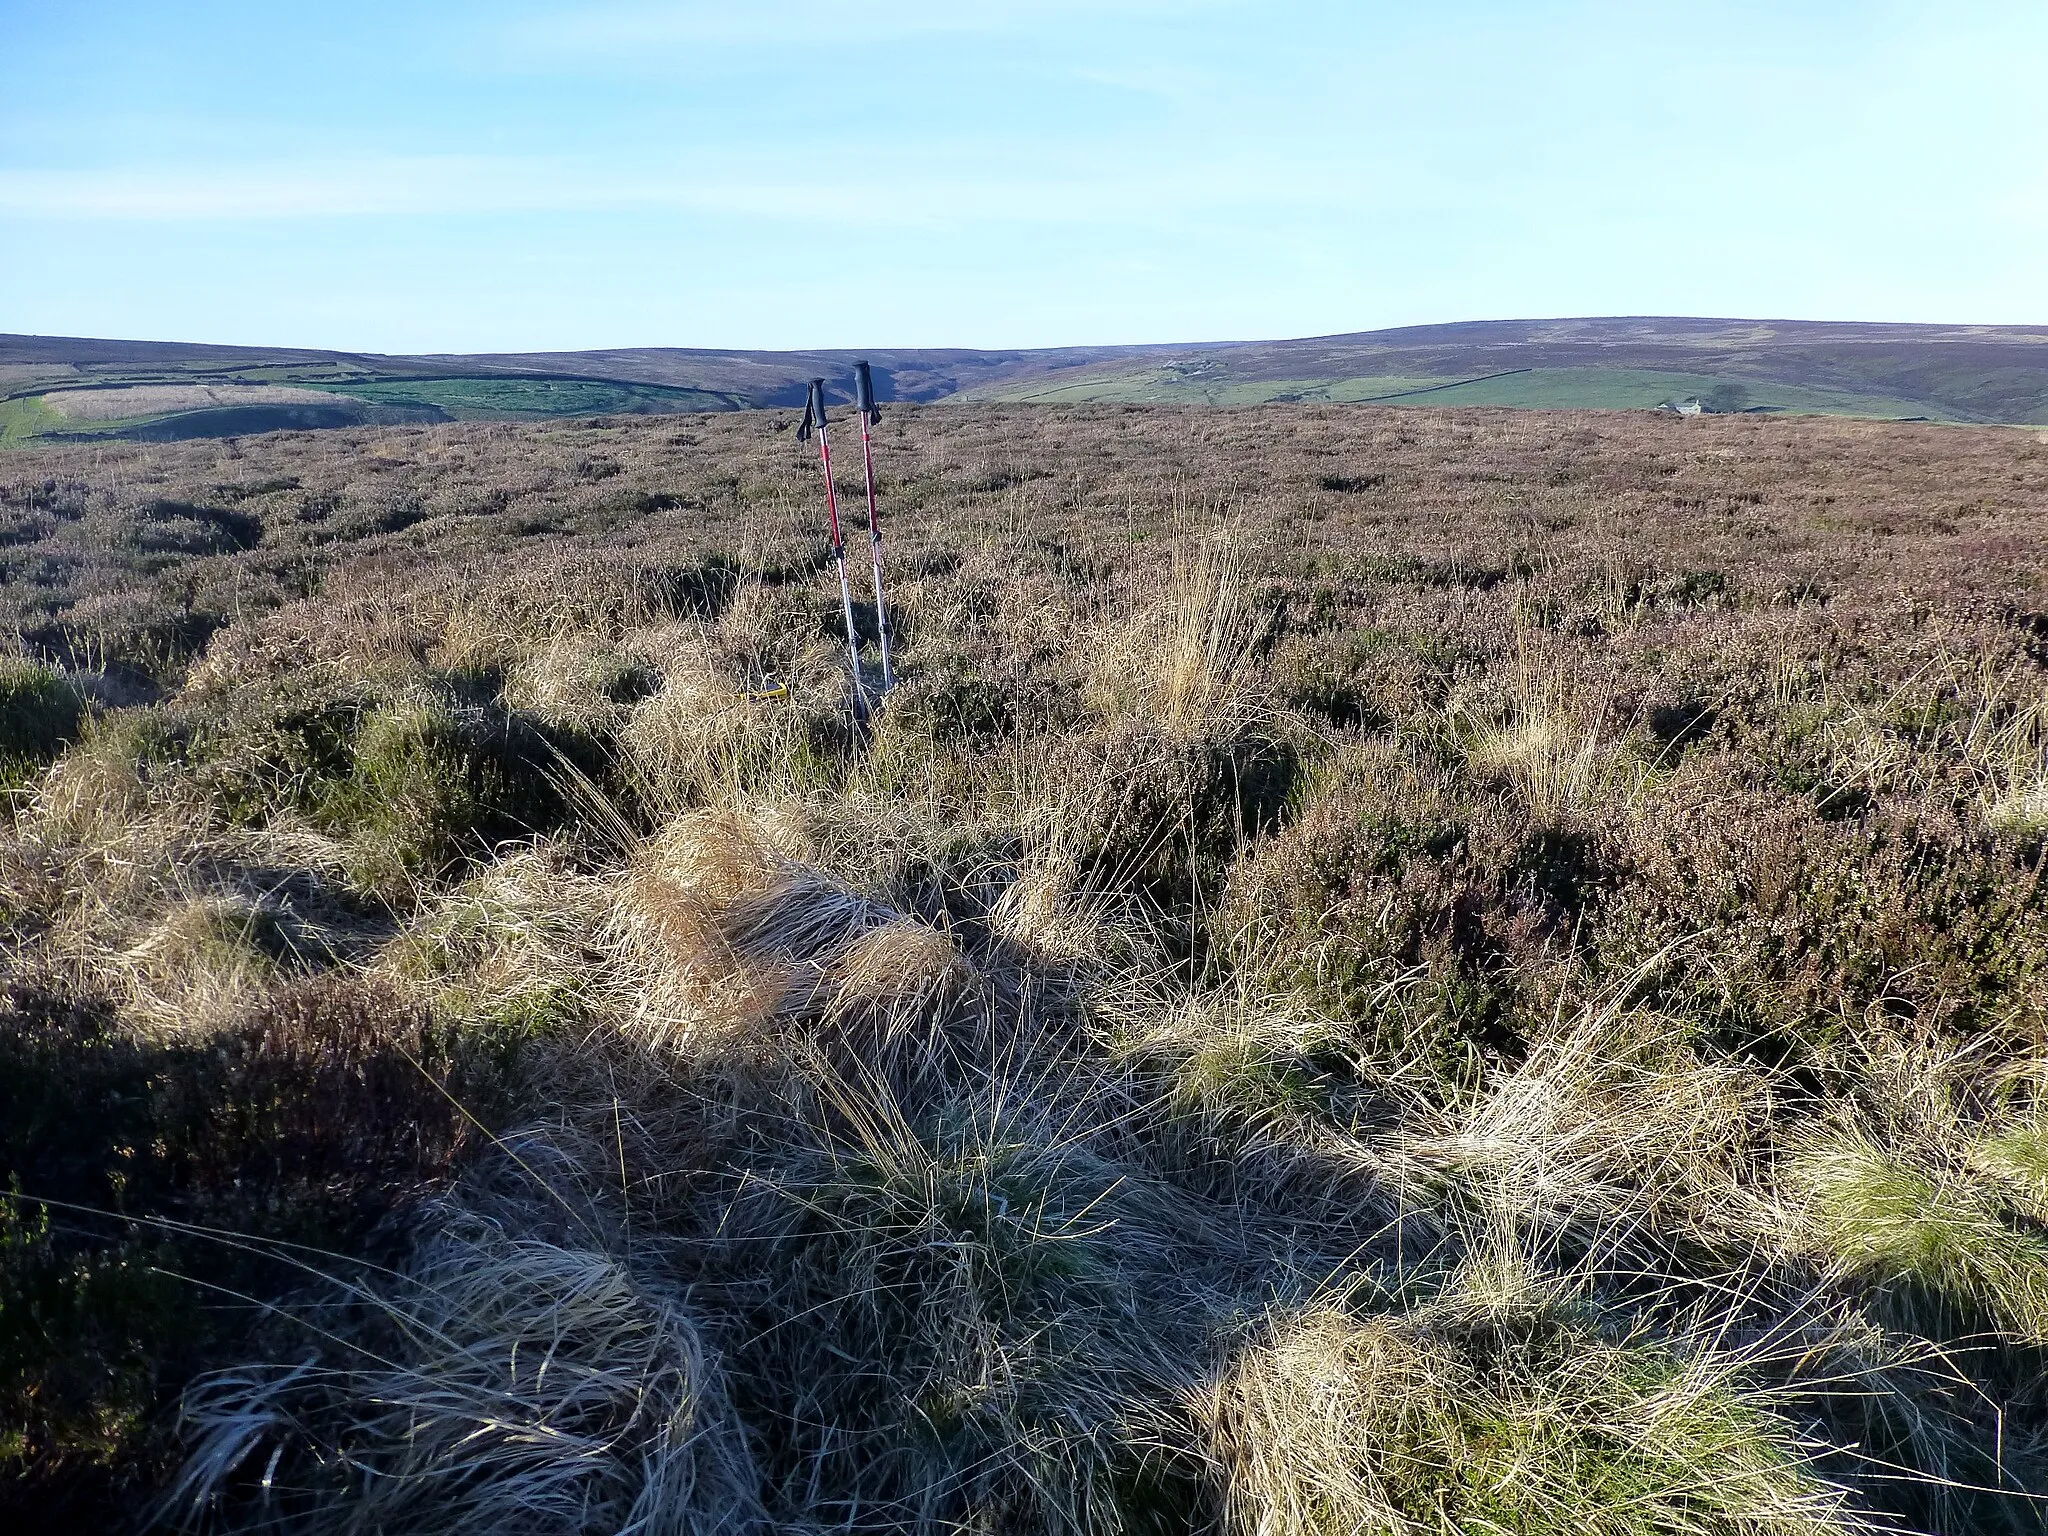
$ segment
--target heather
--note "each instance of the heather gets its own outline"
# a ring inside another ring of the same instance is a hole
[[[816,474],[785,412],[280,434],[237,441],[21,451],[0,467],[7,613],[20,638],[0,674],[5,1000],[0,1019],[0,1438],[18,1518],[234,1531],[1783,1532],[2037,1530],[2048,1479],[2041,1352],[2048,1342],[2048,443],[2035,433],[1814,419],[1280,406],[1221,410],[955,406],[890,411],[877,442],[901,686],[865,726],[854,719]]]

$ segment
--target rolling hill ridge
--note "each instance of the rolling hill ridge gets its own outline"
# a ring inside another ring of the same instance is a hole
[[[872,360],[883,399],[1247,405],[1273,401],[1639,410],[1694,400],[1709,412],[1776,411],[1973,423],[2048,424],[2048,327],[1896,324],[1628,317],[1468,322],[1289,340],[1007,350],[886,349],[773,352],[654,347],[568,352],[399,356],[295,349],[0,335],[0,443],[184,438],[361,424],[717,411],[795,404],[811,376],[839,381],[857,355]]]

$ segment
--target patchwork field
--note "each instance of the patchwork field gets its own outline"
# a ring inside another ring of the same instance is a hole
[[[44,406],[68,421],[109,422],[214,407],[243,405],[294,405],[331,403],[334,397],[326,392],[277,386],[142,385],[136,386],[51,392],[43,397]]]
[[[1905,420],[1954,419],[1952,413],[1924,402],[1873,391],[1822,387],[1720,374],[1619,367],[1520,367],[1477,377],[1394,375],[1336,378],[1248,377],[1221,361],[1207,360],[1118,371],[1092,370],[1070,380],[989,387],[973,392],[967,399],[1068,403],[1116,401],[1158,404],[1242,405],[1264,403],[1390,403],[1437,406],[1471,405],[1537,409],[1646,410],[1697,402],[1713,413],[1794,413],[1852,415]]]
[[[777,352],[644,347],[580,352],[414,356],[0,335],[0,446],[83,438],[167,439],[248,435],[289,427],[737,410],[802,404],[810,378],[826,375],[835,399],[855,357],[872,362],[880,398],[894,402],[1107,402],[1198,405],[1357,401],[1528,408],[1643,409],[1696,400],[1712,412],[1805,413],[1951,422],[2048,425],[2048,328],[1615,317],[1461,323],[1288,340],[993,350],[960,348]],[[259,404],[182,409],[85,426],[75,419],[80,390],[120,392],[159,386],[312,389],[332,397],[289,418]]]
[[[216,441],[29,447],[0,459],[0,609],[20,639],[0,676],[7,821],[0,843],[0,1507],[19,1529],[622,1532],[1840,1533],[2041,1531],[2048,1456],[2048,444],[2038,432],[1835,419],[1313,404],[1197,409],[1103,404],[892,407],[876,439],[900,688],[856,726],[817,473],[787,411],[343,428]]]
[[[1163,349],[1146,355],[1067,359],[1056,366],[1021,367],[963,388],[962,400],[1119,401],[1205,405],[1279,402],[1384,400],[1417,405],[1490,405],[1522,408],[1643,409],[1695,399],[1716,413],[1785,412],[1981,423],[2048,424],[2048,328],[1856,324],[1663,317],[1603,318],[1468,322],[1334,336]]]
[[[484,359],[468,362],[270,349],[0,336],[0,448],[105,441],[167,441],[263,434],[268,431],[469,420],[516,420],[602,414],[668,414],[744,408],[750,400],[734,391],[585,375],[563,366],[523,369]]]

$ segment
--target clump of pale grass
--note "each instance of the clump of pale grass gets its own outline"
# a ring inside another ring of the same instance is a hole
[[[1230,730],[1241,724],[1253,706],[1259,617],[1247,591],[1244,570],[1235,552],[1220,535],[1211,535],[1178,548],[1167,587],[1157,601],[1142,608],[1122,636],[1097,658],[1096,695],[1121,710],[1134,712],[1174,738],[1189,739]]]
[[[1600,734],[1559,713],[1523,713],[1510,720],[1477,727],[1469,746],[1469,761],[1483,772],[1503,774],[1515,784],[1532,814],[1541,821],[1559,821],[1584,811],[1596,802],[1606,779]]]
[[[727,801],[748,795],[810,787],[809,716],[788,694],[772,697],[728,680],[703,655],[680,657],[665,667],[660,690],[635,708],[620,738],[638,790],[655,805],[669,809]]]
[[[109,998],[132,1024],[152,1032],[189,1033],[222,1023],[287,974],[365,952],[380,934],[375,920],[333,905],[324,894],[343,883],[346,860],[341,845],[286,814],[257,829],[227,821],[175,779],[159,779],[149,764],[146,735],[131,721],[95,732],[57,763],[15,813],[0,876],[14,900],[32,900],[40,920],[40,956],[89,991]]]
[[[640,850],[628,879],[629,899],[643,919],[672,947],[680,963],[730,964],[730,946],[723,933],[723,915],[735,906],[767,897],[796,878],[796,865],[778,848],[761,819],[737,810],[706,810],[679,817]]]
[[[1036,786],[1035,796],[1018,810],[1021,853],[988,911],[994,930],[1046,961],[1096,968],[1138,965],[1156,946],[1155,915],[1118,883],[1113,873],[1084,851],[1102,834],[1095,785],[1076,785],[1064,776]]]
[[[1200,540],[1191,556],[1184,553],[1176,564],[1167,600],[1166,624],[1157,665],[1157,701],[1160,723],[1174,734],[1193,735],[1231,721],[1244,704],[1257,627],[1256,616],[1245,588],[1244,572],[1233,551],[1217,537]]]
[[[564,631],[553,636],[521,657],[505,681],[501,696],[507,706],[528,712],[545,724],[605,739],[620,729],[630,717],[630,705],[645,665],[602,637],[578,631]]]
[[[249,1530],[555,1533],[741,1533],[761,1528],[757,1478],[745,1436],[729,1405],[720,1365],[682,1302],[642,1284],[623,1261],[602,1249],[513,1235],[489,1219],[455,1211],[424,1245],[404,1276],[357,1287],[359,1323],[319,1328],[322,1352],[297,1366],[245,1368],[204,1377],[186,1395],[184,1414],[193,1449],[169,1507],[187,1520]]]
[[[1573,1225],[1593,1230],[1680,1230],[1740,1240],[1760,1217],[1754,1163],[1756,1138],[1766,1116],[1769,1087],[1753,1067],[1702,1061],[1675,1020],[1624,1008],[1611,1001],[1587,1007],[1534,1044],[1521,1064],[1497,1074],[1476,1096],[1438,1111],[1419,1110],[1382,1151],[1382,1171],[1420,1200],[1451,1195],[1497,1217],[1542,1231]]]
[[[1091,901],[1083,886],[1080,860],[1069,849],[1055,846],[1025,860],[991,908],[990,918],[995,930],[1033,954],[1055,961],[1096,960],[1122,947],[1113,942],[1114,931],[1103,909],[1109,904],[1100,896]]]
[[[1995,830],[2018,836],[2037,836],[2048,833],[2048,756],[2038,762],[2013,764],[2003,782],[1987,795],[1984,810],[1987,823]]]
[[[1971,1168],[1998,1181],[2012,1198],[2034,1221],[2048,1222],[2048,1127],[2038,1122],[1991,1130],[1975,1139],[1966,1150],[1965,1158]]]
[[[858,1008],[878,1008],[895,1015],[912,1014],[943,1003],[975,983],[975,971],[948,934],[917,920],[901,918],[857,933],[834,958],[828,972],[830,991],[826,1014],[842,1016]]]
[[[1605,737],[1597,710],[1589,714],[1560,671],[1537,664],[1525,647],[1519,652],[1508,695],[1498,708],[1488,711],[1455,701],[1451,707],[1452,722],[1463,739],[1467,760],[1475,770],[1511,784],[1535,821],[1555,825],[1583,823],[1604,806],[1633,804],[1645,784],[1645,773],[1631,766]]]
[[[957,810],[937,800],[903,793],[899,785],[881,783],[861,765],[826,794],[751,796],[739,803],[779,850],[789,857],[832,872],[844,881],[878,893],[900,886],[909,870],[947,867],[957,877],[969,873],[958,868],[964,859],[972,864],[987,828],[980,820],[964,821]]]
[[[514,614],[483,584],[471,584],[453,592],[439,619],[439,634],[430,655],[441,670],[459,673],[480,673],[508,668],[530,647],[531,627]]]
[[[805,613],[795,593],[770,587],[758,579],[742,579],[735,584],[730,599],[707,638],[713,654],[748,688],[760,690],[791,682],[795,673],[812,671],[799,638],[805,633]],[[835,672],[841,657],[835,650],[830,663]]]
[[[1795,1219],[1802,1234],[1841,1272],[1888,1289],[1916,1289],[1942,1303],[1990,1318],[2005,1334],[2037,1344],[2048,1343],[2048,1238],[2005,1220],[1979,1180],[1917,1162],[1872,1140],[1859,1125],[1845,1124],[1812,1134],[1794,1149],[1784,1172],[1797,1201]],[[1994,1145],[1983,1148],[1997,1165],[2002,1150]]]
[[[1000,1529],[1030,1534],[1144,1528],[1162,1517],[1137,1472],[1163,1443],[1185,1444],[1176,1422],[1205,1333],[1201,1299],[1226,1234],[1206,1228],[1201,1203],[1157,1187],[1089,1146],[1090,1101],[1065,1074],[1045,1081],[1043,1060],[1024,1060],[1025,1077],[993,1080],[929,1113],[913,1110],[875,1073],[822,1073],[813,1118],[787,1139],[773,1172],[757,1171],[719,1217],[720,1239],[733,1246],[748,1312],[786,1320],[759,1331],[747,1357],[758,1392],[786,1428],[778,1446],[782,1514],[801,1522],[858,1503],[889,1529]],[[840,1367],[815,1369],[821,1349]]]
[[[1842,1491],[1815,1473],[1813,1447],[1778,1413],[1772,1396],[1747,1382],[1753,1363],[1694,1340],[1671,1345],[1604,1337],[1519,1266],[1480,1255],[1432,1302],[1405,1314],[1359,1315],[1339,1296],[1273,1315],[1263,1335],[1243,1348],[1202,1404],[1212,1458],[1222,1470],[1229,1528],[1255,1536],[1332,1536],[1336,1533],[1501,1530],[1562,1536],[1647,1536],[1674,1531],[1801,1535],[1866,1529]]]
[[[274,915],[248,898],[228,895],[194,895],[174,904],[107,968],[125,979],[124,1013],[136,1023],[157,1033],[199,1032],[225,1022],[276,981],[279,973],[277,927]]]
[[[1316,1122],[1325,1100],[1312,1063],[1318,1056],[1339,1057],[1347,1053],[1347,1031],[1332,1021],[1296,1014],[1274,1002],[1258,1002],[1241,995],[1205,993],[1165,1003],[1142,999],[1127,1015],[1112,1044],[1117,1056],[1161,1077],[1165,1107],[1175,1118],[1207,1128],[1212,1135],[1266,1147],[1308,1149],[1322,1140]]]
[[[640,849],[619,884],[611,925],[615,947],[643,981],[628,1015],[630,1032],[648,1042],[676,1047],[708,1030],[720,1034],[753,1026],[780,1005],[791,983],[786,971],[769,957],[747,956],[728,929],[727,914],[736,906],[769,896],[796,878],[793,863],[777,848],[758,818],[728,810],[696,812],[678,819]]]
[[[564,636],[582,637],[570,643],[618,647],[621,637],[632,630],[674,620],[697,603],[671,590],[674,571],[601,555],[511,568],[483,581],[472,571],[450,572],[395,594],[391,606],[409,612],[426,633],[434,663],[445,670],[475,672],[500,669],[514,673]],[[720,580],[700,569],[700,579]],[[537,646],[534,636],[552,637]]]
[[[418,920],[388,947],[381,966],[405,981],[426,991],[439,1010],[456,1019],[537,1025],[559,1016],[582,1017],[597,1005],[596,991],[607,981],[611,958],[605,926],[614,899],[611,881],[569,869],[560,848],[544,845],[504,856],[428,904]]]
[[[81,742],[58,760],[37,783],[25,809],[30,826],[46,840],[115,842],[123,837],[130,822],[142,814],[150,802],[150,789],[141,760],[147,750],[146,727],[136,719],[116,717],[95,723]]]
[[[778,1015],[802,1037],[822,1029],[842,1042],[862,1040],[879,1062],[894,1058],[911,1037],[924,1038],[940,1027],[951,1007],[980,989],[982,977],[948,932],[869,897],[783,850],[805,836],[799,817],[763,810],[702,812],[681,818],[644,851],[622,890],[622,925],[655,941],[693,1003],[684,1009],[701,1024],[722,1015],[728,1026],[766,1040],[770,1015]],[[802,1054],[820,1046],[820,1041],[794,1037],[785,1043]]]
[[[807,1078],[844,1078],[864,1084],[868,1095],[929,1101],[963,1078],[995,1068],[1001,1023],[1016,1023],[1016,1013],[945,932],[914,918],[897,916],[873,926],[852,926],[837,944],[807,960],[789,963],[791,982],[774,1035],[787,1060]],[[1011,1030],[1000,1032],[1012,1058],[1027,1053]]]
[[[720,919],[723,934],[737,952],[749,958],[787,962],[816,960],[863,930],[891,923],[898,914],[816,868],[791,860],[780,864],[771,883],[726,907]]]

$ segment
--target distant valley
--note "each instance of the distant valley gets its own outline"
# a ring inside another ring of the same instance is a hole
[[[195,344],[0,335],[0,444],[172,439],[355,425],[724,411],[798,404],[811,376],[844,381],[856,356],[872,360],[884,399],[898,401],[1116,402],[1213,405],[1307,402],[1628,410],[1675,406],[1712,412],[1791,412],[1964,423],[2048,424],[2048,328],[1649,318],[1466,322],[1293,340],[1012,350],[886,349],[773,352],[649,347],[578,352],[404,356]]]

